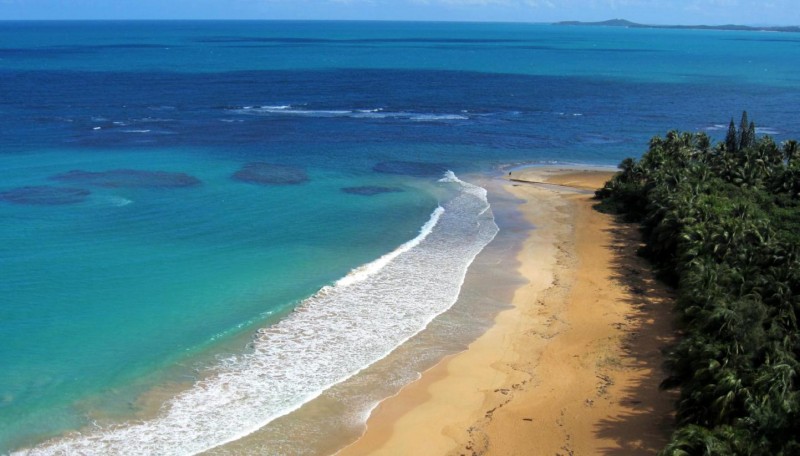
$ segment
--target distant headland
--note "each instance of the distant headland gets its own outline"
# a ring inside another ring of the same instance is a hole
[[[574,26],[601,26],[616,27],[639,28],[674,29],[718,30],[749,31],[788,32],[800,32],[800,27],[796,26],[780,26],[764,27],[737,25],[718,25],[714,26],[710,25],[653,25],[637,23],[622,19],[613,19],[611,20],[596,22],[564,21],[555,23],[555,25]]]

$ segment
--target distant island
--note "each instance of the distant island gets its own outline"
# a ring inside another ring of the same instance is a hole
[[[565,21],[555,23],[555,25],[570,26],[601,26],[616,27],[639,28],[670,29],[685,29],[708,30],[756,31],[779,32],[800,32],[800,27],[796,26],[785,26],[761,27],[738,25],[718,25],[714,26],[710,25],[650,25],[637,23],[622,19],[614,19],[605,21],[597,22]]]

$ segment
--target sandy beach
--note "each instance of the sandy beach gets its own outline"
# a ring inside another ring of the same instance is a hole
[[[373,410],[364,435],[338,455],[529,455],[654,454],[665,444],[671,428],[673,395],[657,390],[663,378],[661,348],[672,341],[671,292],[655,281],[645,261],[634,255],[639,243],[635,226],[622,224],[593,209],[592,193],[613,174],[609,171],[556,168],[527,168],[513,171],[501,186],[520,200],[520,210],[533,226],[516,257],[526,284],[515,291],[510,308],[498,314],[492,327],[462,352],[446,358]]]

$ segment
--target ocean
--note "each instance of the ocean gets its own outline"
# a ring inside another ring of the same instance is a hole
[[[293,412],[316,407],[322,416],[340,416],[355,434],[381,394],[362,399],[384,381],[396,387],[413,379],[420,365],[435,361],[454,332],[445,318],[475,319],[453,304],[467,299],[463,286],[476,257],[511,240],[502,238],[515,217],[500,212],[477,181],[523,164],[570,164],[608,166],[645,151],[650,137],[675,129],[724,136],[729,120],[746,110],[760,132],[780,141],[800,136],[796,113],[800,100],[800,35],[788,33],[575,27],[532,24],[360,22],[0,22],[0,449],[0,453],[192,454],[213,449],[222,453],[242,439],[266,434],[256,445],[262,454],[312,454],[336,449],[287,436],[303,429],[310,436],[316,427],[287,419]],[[471,321],[471,335],[487,324],[489,311],[482,322]],[[372,374],[371,387],[348,386]],[[421,331],[439,326],[423,345]],[[408,363],[386,355],[402,352]],[[337,406],[319,405],[335,396]]]

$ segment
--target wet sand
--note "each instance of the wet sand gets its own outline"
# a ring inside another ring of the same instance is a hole
[[[515,290],[510,308],[498,314],[492,327],[460,353],[445,358],[391,398],[385,400],[371,413],[364,436],[338,454],[345,455],[483,455],[655,454],[665,444],[671,428],[673,395],[657,390],[662,377],[660,349],[671,342],[671,292],[655,281],[645,262],[634,254],[639,244],[636,227],[615,222],[612,217],[593,210],[592,191],[609,178],[612,172],[569,168],[528,168],[513,171],[502,186],[520,200],[520,209],[533,226],[517,255],[520,274],[529,282]]]

